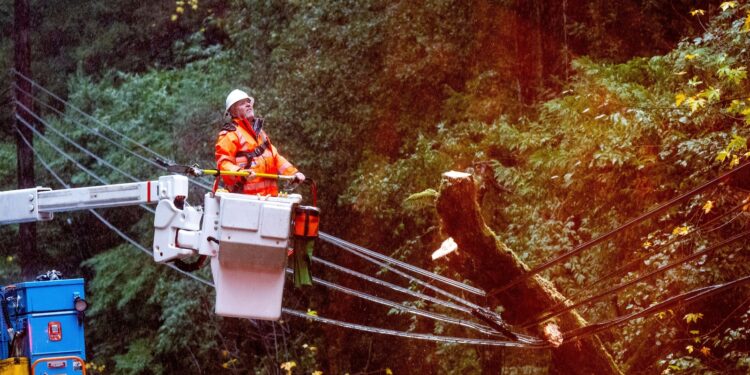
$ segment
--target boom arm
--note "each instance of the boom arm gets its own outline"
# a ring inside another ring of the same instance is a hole
[[[159,180],[141,182],[55,190],[42,187],[0,192],[0,225],[51,220],[54,212],[64,212],[107,207],[120,207],[143,204],[153,204],[163,199],[173,200],[179,197],[186,197],[188,193],[188,182],[187,177],[178,175],[161,176]]]

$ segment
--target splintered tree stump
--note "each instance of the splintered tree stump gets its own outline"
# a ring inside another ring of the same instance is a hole
[[[442,221],[443,230],[458,243],[458,250],[446,257],[449,267],[485,290],[491,290],[503,286],[529,271],[529,267],[520,260],[505,244],[500,241],[485,223],[478,204],[476,187],[471,174],[453,171],[444,173],[436,204],[438,213]],[[539,316],[548,309],[565,300],[552,283],[537,274],[524,282],[496,296],[493,302],[504,306],[503,319],[510,324],[519,324],[530,317]],[[553,371],[557,373],[574,374],[622,374],[617,365],[596,336],[590,336],[576,342],[564,344],[552,350]],[[574,310],[554,318],[562,333],[586,325],[586,321]],[[539,326],[537,334],[552,339],[549,334],[544,332],[544,326]]]

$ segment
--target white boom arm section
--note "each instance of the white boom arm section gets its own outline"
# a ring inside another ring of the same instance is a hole
[[[184,176],[174,175],[160,177],[158,181],[151,181],[57,190],[41,187],[10,191],[0,193],[0,225],[8,224],[52,220],[54,212],[64,212],[96,208],[119,207],[142,204],[155,203],[162,199],[173,200],[179,197],[186,197],[188,192],[188,179]]]
[[[284,197],[265,197],[227,193],[205,194],[203,208],[185,204],[188,193],[188,180],[186,176],[170,175],[153,181],[56,190],[41,187],[4,192],[0,192],[0,225],[7,224],[51,220],[54,212],[66,212],[86,209],[158,203],[154,220],[153,258],[157,262],[168,262],[196,255],[211,256],[211,266],[216,292],[216,313],[220,315],[278,321],[280,317],[287,256],[292,247],[292,230],[295,208],[301,201],[301,195],[294,194]]]

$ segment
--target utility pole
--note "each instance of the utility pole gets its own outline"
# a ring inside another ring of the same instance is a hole
[[[14,38],[15,46],[14,61],[15,71],[31,79],[30,19],[30,11],[29,0],[15,0],[14,31]],[[20,224],[19,237],[20,262],[23,278],[33,278],[40,270],[36,267],[41,260],[36,250],[36,223]],[[18,189],[35,187],[33,154],[31,148],[26,145],[20,134],[16,133],[17,149],[17,171]],[[32,83],[16,74],[14,81],[18,87],[14,93],[15,100],[27,108],[32,108],[32,98],[25,93],[32,93]],[[29,143],[33,144],[33,132],[16,119],[15,126]],[[29,124],[34,124],[33,120],[29,114],[22,110],[16,105],[15,114]]]

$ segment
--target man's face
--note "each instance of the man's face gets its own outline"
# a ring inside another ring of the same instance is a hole
[[[237,117],[239,118],[244,117],[250,120],[254,119],[253,102],[248,99],[244,99],[232,105],[230,109],[230,113],[233,117]]]

